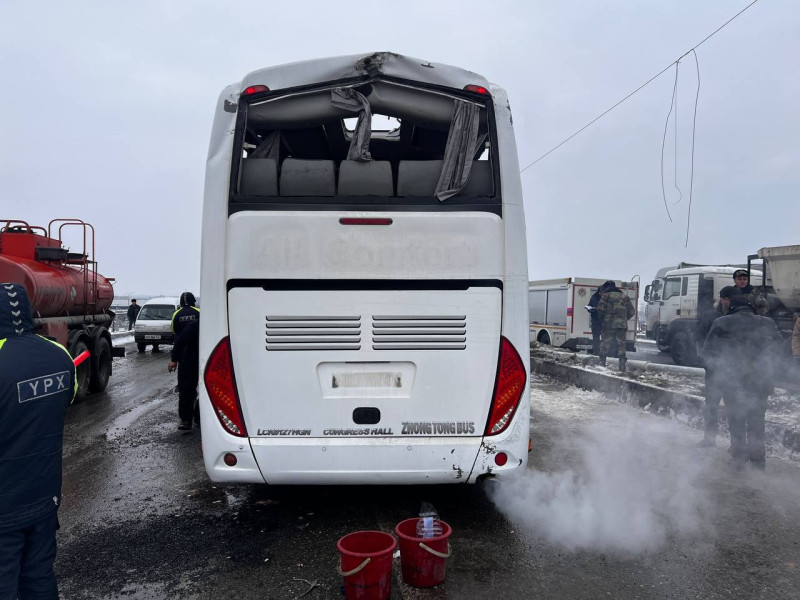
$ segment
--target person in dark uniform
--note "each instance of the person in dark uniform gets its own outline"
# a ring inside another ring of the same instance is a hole
[[[178,373],[179,404],[178,409],[180,422],[178,426],[178,430],[190,430],[192,426],[192,420],[199,428],[200,420],[197,389],[199,376],[199,320],[195,319],[187,322],[181,329],[172,350],[171,359],[167,370],[172,373],[177,367]]]
[[[131,299],[131,302],[127,310],[128,327],[129,331],[133,330],[135,321],[141,309],[141,308],[137,303],[137,299]]]
[[[172,314],[171,329],[177,338],[186,324],[192,321],[199,320],[200,310],[195,306],[197,298],[190,292],[185,292],[181,294],[179,301],[180,308]]]
[[[600,349],[602,325],[602,320],[600,315],[596,309],[602,296],[605,287],[604,283],[593,293],[587,305],[590,310],[591,327],[592,337],[592,346],[591,353],[596,355],[599,354]]]
[[[699,443],[700,447],[714,447],[716,443],[716,437],[718,433],[719,415],[719,407],[722,400],[722,382],[711,364],[705,364],[705,395],[703,411],[704,423],[704,439]],[[698,354],[702,354],[702,348],[708,334],[715,320],[727,314],[730,304],[730,299],[739,293],[734,286],[726,286],[719,291],[719,301],[716,307],[703,313],[698,321],[694,333],[698,349]]]
[[[56,554],[57,511],[61,503],[63,429],[65,410],[74,398],[76,390],[76,374],[72,358],[64,347],[46,338],[34,334],[32,311],[25,288],[18,284],[0,282],[0,599],[39,598],[58,600],[58,590],[53,565]]]
[[[742,467],[749,461],[752,466],[763,469],[765,465],[765,448],[764,439],[766,406],[768,397],[774,390],[773,383],[782,337],[774,322],[767,317],[756,315],[747,298],[740,294],[731,298],[729,315],[715,319],[703,346],[703,357],[706,364],[710,364],[722,383],[722,389],[731,437],[731,453],[737,467]]]

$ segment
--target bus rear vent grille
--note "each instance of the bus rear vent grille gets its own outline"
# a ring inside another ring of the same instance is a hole
[[[299,351],[322,350],[359,350],[361,346],[361,316],[294,316],[266,315],[266,351]]]
[[[372,329],[373,350],[464,350],[466,346],[466,315],[460,315],[434,315],[412,316],[408,315],[396,316],[373,316]]]

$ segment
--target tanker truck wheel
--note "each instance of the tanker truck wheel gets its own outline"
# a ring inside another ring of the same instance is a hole
[[[92,360],[86,360],[76,368],[77,388],[75,396],[75,402],[83,401],[88,393],[91,374],[91,366]],[[88,349],[86,343],[80,340],[75,343],[72,349],[72,354],[75,358]]]
[[[94,392],[101,392],[106,389],[111,372],[112,364],[112,360],[110,346],[106,338],[100,337],[95,344],[95,351],[91,358],[91,371],[89,383],[89,391]]]

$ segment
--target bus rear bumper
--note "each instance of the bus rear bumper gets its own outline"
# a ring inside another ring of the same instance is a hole
[[[250,438],[252,455],[259,466],[265,482],[274,485],[381,485],[475,483],[478,476],[494,472],[515,470],[526,461],[527,456],[513,458],[502,468],[492,468],[493,461],[489,458],[496,450],[483,443],[481,438],[446,437],[430,439],[382,438]],[[216,480],[224,479],[227,467],[221,460],[219,464],[221,479],[211,476]],[[477,457],[478,464],[490,466],[473,473]]]
[[[252,450],[266,483],[281,485],[364,485],[433,484],[474,482],[470,475],[481,446],[481,438],[447,437],[416,439],[392,437],[358,438],[250,438]]]

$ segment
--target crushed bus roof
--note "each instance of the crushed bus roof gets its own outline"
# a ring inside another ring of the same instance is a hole
[[[473,84],[489,88],[491,84],[486,78],[470,71],[449,65],[431,62],[390,52],[376,52],[371,54],[363,54],[317,59],[285,64],[257,70],[246,75],[239,85],[240,90],[256,85],[267,85],[272,91],[302,86],[363,77],[378,73],[390,77],[420,82],[457,89]]]

